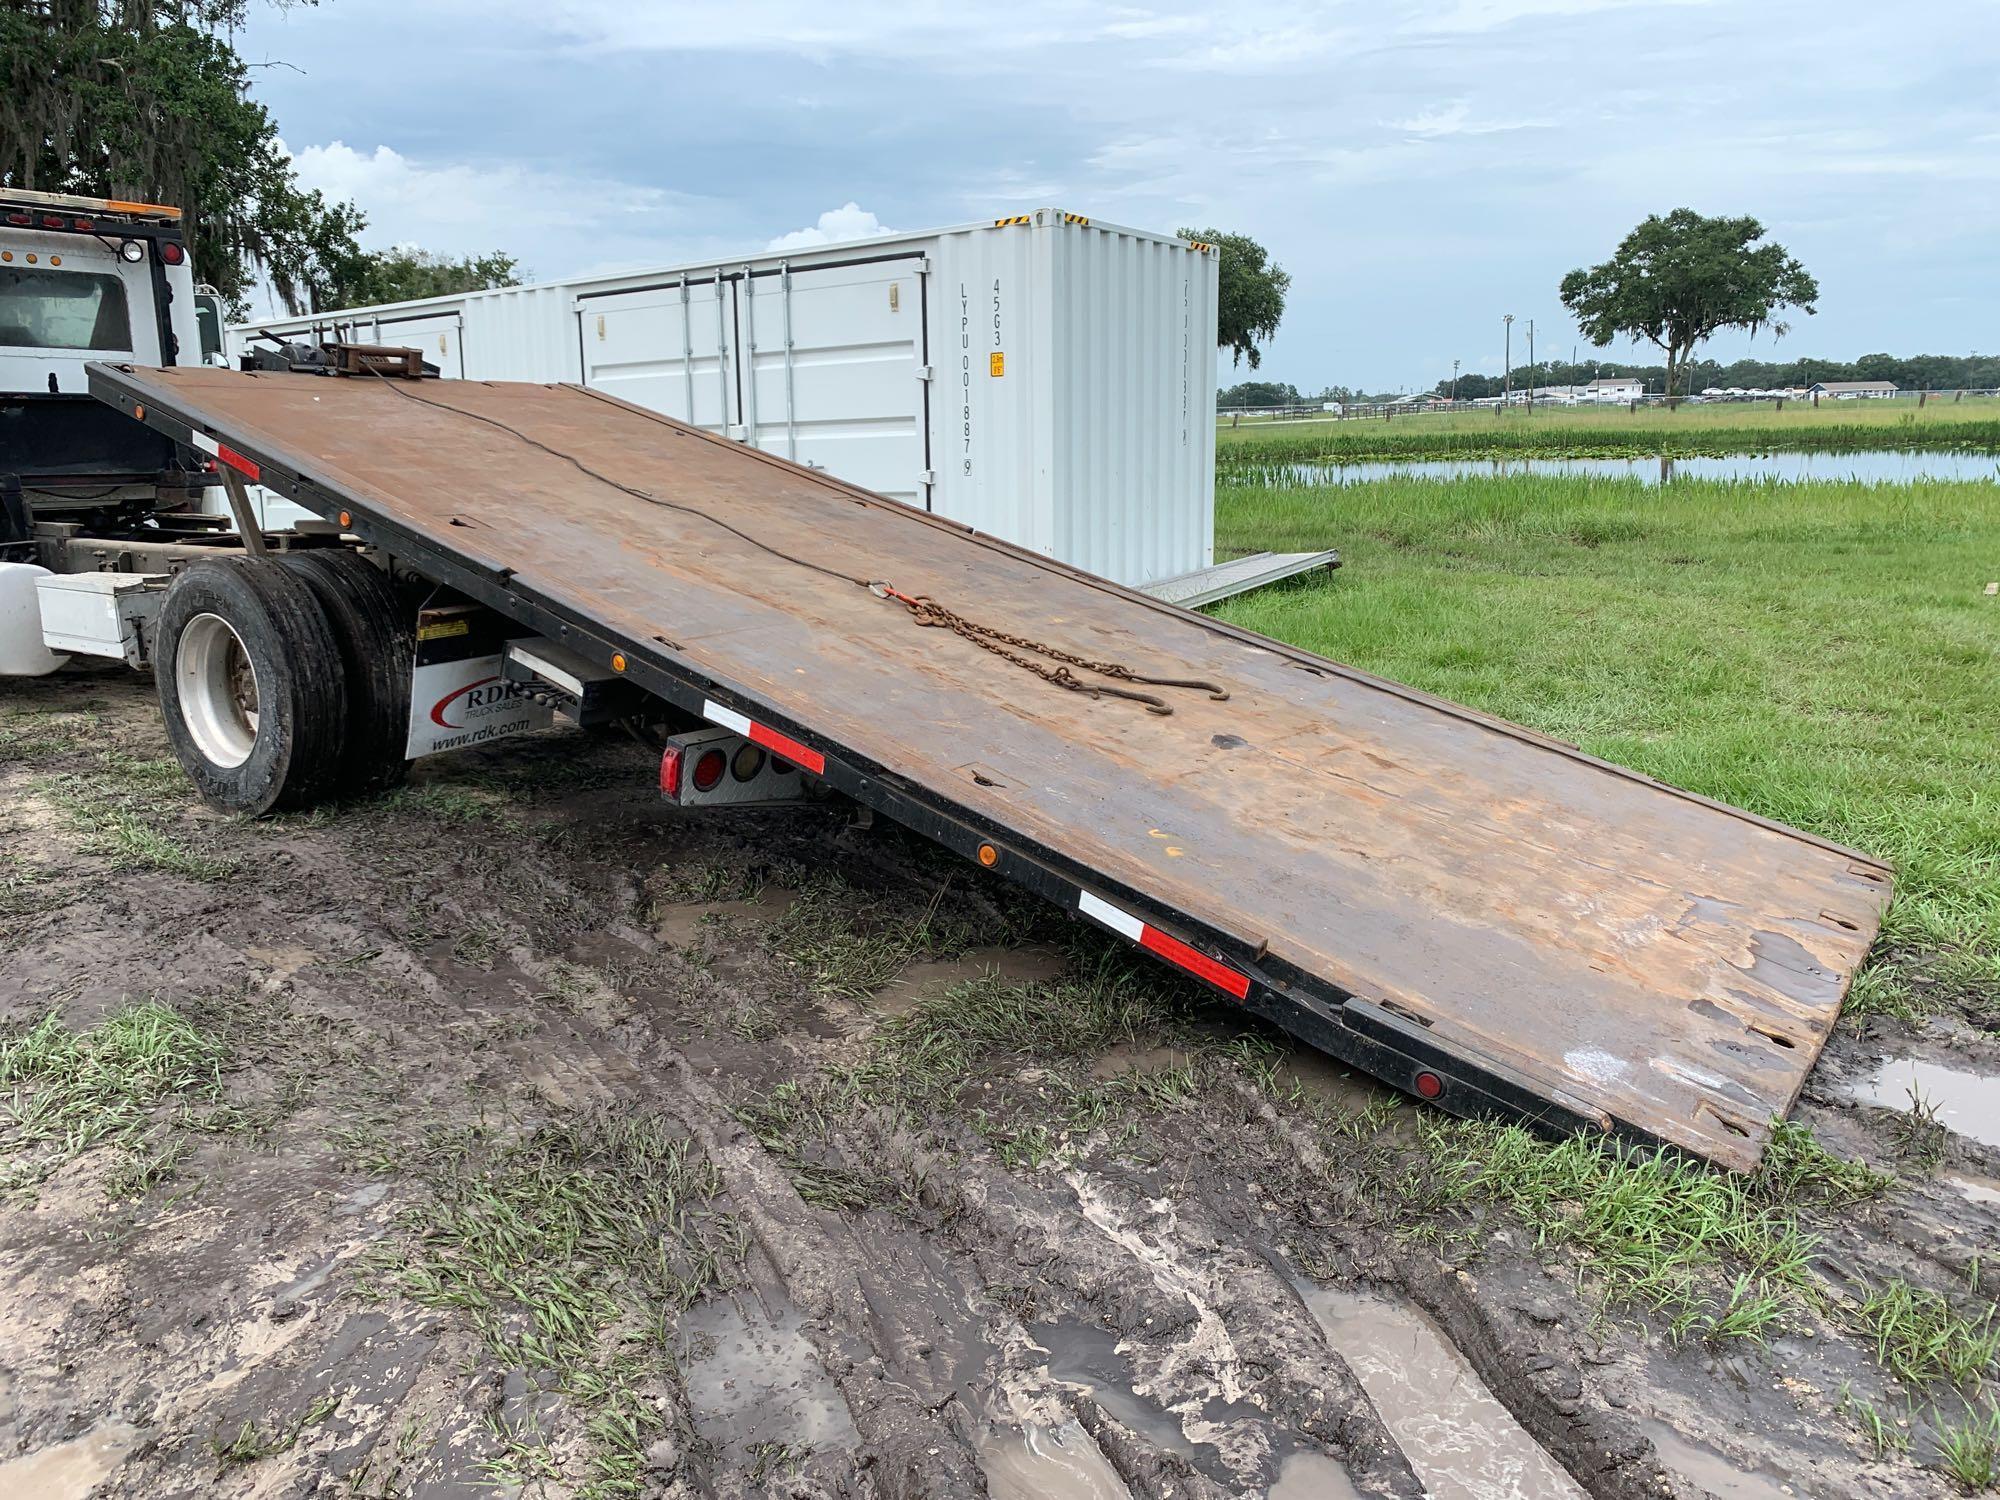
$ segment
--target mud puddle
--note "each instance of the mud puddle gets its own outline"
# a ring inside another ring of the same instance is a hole
[[[1322,1454],[1307,1452],[1296,1452],[1282,1462],[1277,1480],[1266,1493],[1266,1500],[1363,1500],[1361,1493],[1338,1462]]]
[[[81,1436],[0,1463],[0,1497],[19,1497],[24,1500],[80,1500],[113,1472],[140,1440],[141,1430],[125,1422],[112,1420],[100,1423]]]
[[[1954,1132],[1987,1145],[2000,1147],[2000,1078],[1912,1058],[1884,1058],[1871,1076],[1844,1089],[1844,1097],[1857,1102],[1907,1113],[1916,1101],[1935,1108],[1938,1120]]]
[[[922,961],[908,965],[894,980],[870,998],[875,1008],[889,1015],[906,1014],[928,1000],[941,997],[960,985],[986,977],[996,977],[1017,983],[1054,980],[1063,974],[1067,965],[1061,956],[1041,949],[987,947],[972,950],[955,959]]]
[[[983,1429],[978,1443],[978,1456],[992,1500],[1130,1500],[1130,1491],[1084,1429],[1073,1420],[1059,1427],[1034,1424],[1018,1428],[990,1424]]]
[[[1434,1500],[1583,1500],[1584,1492],[1539,1444],[1523,1430],[1450,1341],[1415,1308],[1378,1296],[1333,1288],[1303,1286],[1300,1292],[1331,1344],[1354,1371],[1395,1440]]]
[[[1788,1500],[1793,1490],[1762,1472],[1744,1469],[1721,1454],[1684,1438],[1674,1427],[1653,1418],[1642,1424],[1664,1467],[1700,1487],[1717,1500]]]
[[[681,1322],[692,1353],[683,1372],[698,1431],[722,1459],[731,1462],[754,1461],[757,1452],[787,1448],[797,1452],[854,1447],[858,1441],[849,1411],[805,1334],[798,1310],[780,1294],[747,1289],[733,1296],[714,1298],[689,1312]]]
[[[1229,1401],[1216,1397],[1170,1409],[1135,1388],[1131,1361],[1118,1351],[1119,1337],[1113,1332],[1073,1318],[1035,1328],[1036,1342],[1049,1352],[1048,1375],[1057,1382],[1084,1387],[1102,1411],[1160,1451],[1184,1457],[1197,1471],[1235,1493],[1246,1476],[1229,1462],[1232,1452],[1241,1457],[1246,1432],[1259,1436],[1254,1451],[1265,1454],[1262,1471],[1270,1479],[1269,1500],[1348,1500],[1359,1495],[1342,1464],[1327,1455],[1300,1447],[1291,1435],[1277,1428],[1262,1409],[1247,1401]]]
[[[1985,1205],[2000,1205],[2000,1180],[1976,1174],[1964,1173],[1947,1173],[1940,1180],[1973,1203]]]

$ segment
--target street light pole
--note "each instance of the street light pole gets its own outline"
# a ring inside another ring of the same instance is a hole
[[[1527,332],[1530,361],[1529,370],[1528,405],[1531,412],[1534,402],[1537,374],[1534,349],[1535,337],[1535,328],[1534,319],[1529,319]]]
[[[1452,403],[1455,405],[1458,398],[1457,391],[1461,361],[1455,358],[1453,362],[1453,372],[1451,394]]]
[[[1503,390],[1503,409],[1511,403],[1511,327],[1515,315],[1507,314],[1502,316],[1505,333],[1505,344]]]

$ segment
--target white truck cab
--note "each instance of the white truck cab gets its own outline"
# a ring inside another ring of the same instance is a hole
[[[85,367],[95,361],[154,366],[222,360],[221,309],[215,293],[197,287],[177,207],[0,187],[0,677],[51,671],[63,658],[40,638],[52,602],[60,609],[71,601],[50,596],[51,574],[148,571],[216,524],[198,517],[216,476],[209,460],[104,405],[89,395]],[[121,618],[109,603],[95,606],[115,642]]]

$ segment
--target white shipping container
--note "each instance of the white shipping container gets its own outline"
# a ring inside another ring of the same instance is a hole
[[[1218,255],[1214,248],[1048,209],[988,223],[791,251],[248,324],[230,330],[232,356],[258,335],[415,345],[446,377],[578,382],[807,465],[1135,587],[1209,566],[1213,559],[1213,465]]]

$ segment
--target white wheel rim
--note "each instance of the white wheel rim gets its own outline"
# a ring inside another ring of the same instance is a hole
[[[240,636],[226,620],[211,612],[193,617],[182,631],[175,669],[181,718],[199,750],[210,763],[225,769],[241,766],[250,756],[257,736],[259,699],[255,671]]]

